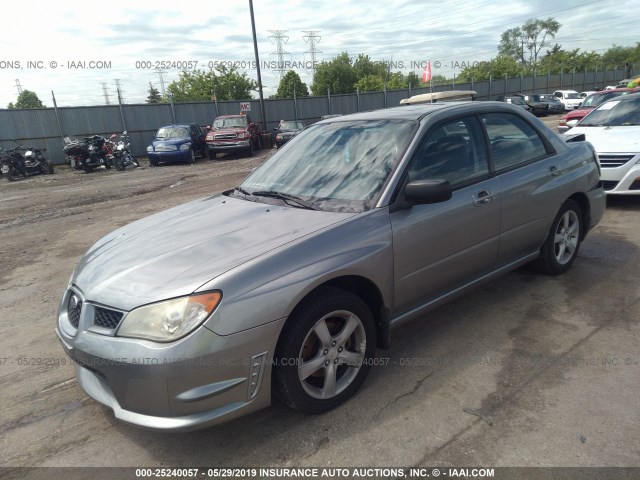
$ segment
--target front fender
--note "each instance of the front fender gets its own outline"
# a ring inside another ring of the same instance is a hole
[[[384,305],[389,308],[393,302],[393,259],[392,234],[387,207],[360,214],[273,250],[222,275],[200,287],[199,291],[218,289],[223,291],[223,301],[215,313],[204,325],[219,335],[229,335],[287,317],[299,302],[314,289],[323,283],[342,276],[359,276],[367,279],[376,285],[381,294]]]

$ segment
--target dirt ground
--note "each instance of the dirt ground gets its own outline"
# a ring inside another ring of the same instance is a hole
[[[541,276],[525,268],[494,281],[393,333],[391,350],[378,352],[388,363],[373,370],[359,393],[344,405],[324,415],[311,416],[295,412],[278,403],[258,413],[207,430],[180,435],[147,431],[115,421],[112,412],[86,396],[74,380],[73,370],[54,333],[57,305],[79,256],[95,241],[115,228],[162,209],[225,190],[237,184],[271,152],[260,152],[256,157],[212,161],[200,158],[195,165],[172,165],[125,171],[98,171],[88,174],[60,167],[53,176],[39,176],[15,182],[0,181],[0,466],[277,466],[288,467],[313,466],[640,466],[640,285],[637,280],[640,261],[640,198],[611,198],[602,223],[588,236],[571,271],[560,277]],[[472,414],[481,408],[484,418]]]

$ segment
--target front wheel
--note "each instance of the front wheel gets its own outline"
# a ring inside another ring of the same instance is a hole
[[[276,352],[276,366],[274,370],[274,384],[276,396],[291,407],[310,413],[321,413],[337,406],[353,395],[364,381],[375,353],[375,323],[370,310],[360,297],[348,291],[331,287],[322,287],[294,310],[280,336]]]
[[[6,175],[8,181],[14,181],[18,179],[20,175],[18,170],[12,165],[9,165],[9,168],[5,175]]]
[[[547,274],[556,275],[566,272],[571,266],[577,256],[583,235],[582,212],[580,205],[575,201],[570,199],[565,202],[560,209],[553,222],[548,236],[541,249],[540,255],[534,264],[537,269]]]

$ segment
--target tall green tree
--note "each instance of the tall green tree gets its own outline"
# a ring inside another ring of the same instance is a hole
[[[576,71],[593,70],[601,61],[600,55],[593,51],[589,52],[581,52],[577,49],[568,51],[560,48],[548,52],[540,61],[537,69],[539,73],[544,73],[548,72],[556,74],[562,71],[567,72],[575,69]]]
[[[297,97],[307,97],[309,93],[307,86],[301,79],[299,75],[294,70],[289,70],[282,78],[280,81],[275,98],[294,98],[294,90]]]
[[[525,69],[512,57],[505,55],[501,55],[489,61],[478,62],[473,66],[465,68],[457,75],[457,80],[461,82],[470,82],[471,80],[478,81],[487,80],[491,77],[496,78],[503,78],[506,76],[511,78],[518,77],[522,74],[528,75],[529,71]]]
[[[25,89],[18,96],[17,100],[15,104],[9,103],[8,108],[28,109],[39,108],[45,108],[45,105],[41,101],[36,93]]]
[[[352,93],[356,91],[355,85],[358,79],[350,58],[347,52],[344,52],[328,62],[324,62],[320,63],[315,71],[313,83],[311,87],[312,94],[316,96],[326,95],[329,87],[332,94]]]
[[[521,66],[528,67],[533,67],[537,65],[541,50],[550,46],[550,41],[554,38],[562,25],[553,18],[550,17],[546,19],[529,19],[521,26],[509,29],[502,33],[500,43],[498,47],[500,55],[509,56],[518,62]]]
[[[148,96],[146,100],[146,103],[160,103],[162,100],[162,96],[161,96],[159,91],[153,86],[151,82],[149,82]]]
[[[219,100],[242,100],[252,98],[251,92],[257,90],[257,82],[248,77],[246,73],[241,74],[234,68],[220,65],[214,70],[204,71],[200,70],[184,71],[179,74],[178,80],[171,82],[167,88],[168,93],[173,95],[173,100],[177,102],[200,101],[208,101],[214,93]]]

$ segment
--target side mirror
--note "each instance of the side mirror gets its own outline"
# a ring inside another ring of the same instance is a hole
[[[413,205],[420,204],[430,204],[443,202],[449,200],[452,196],[452,189],[448,180],[440,179],[434,179],[432,180],[418,180],[410,182],[406,185],[404,192],[406,201]]]
[[[208,125],[205,127],[207,131],[210,131],[211,130],[211,126],[209,125]]]

